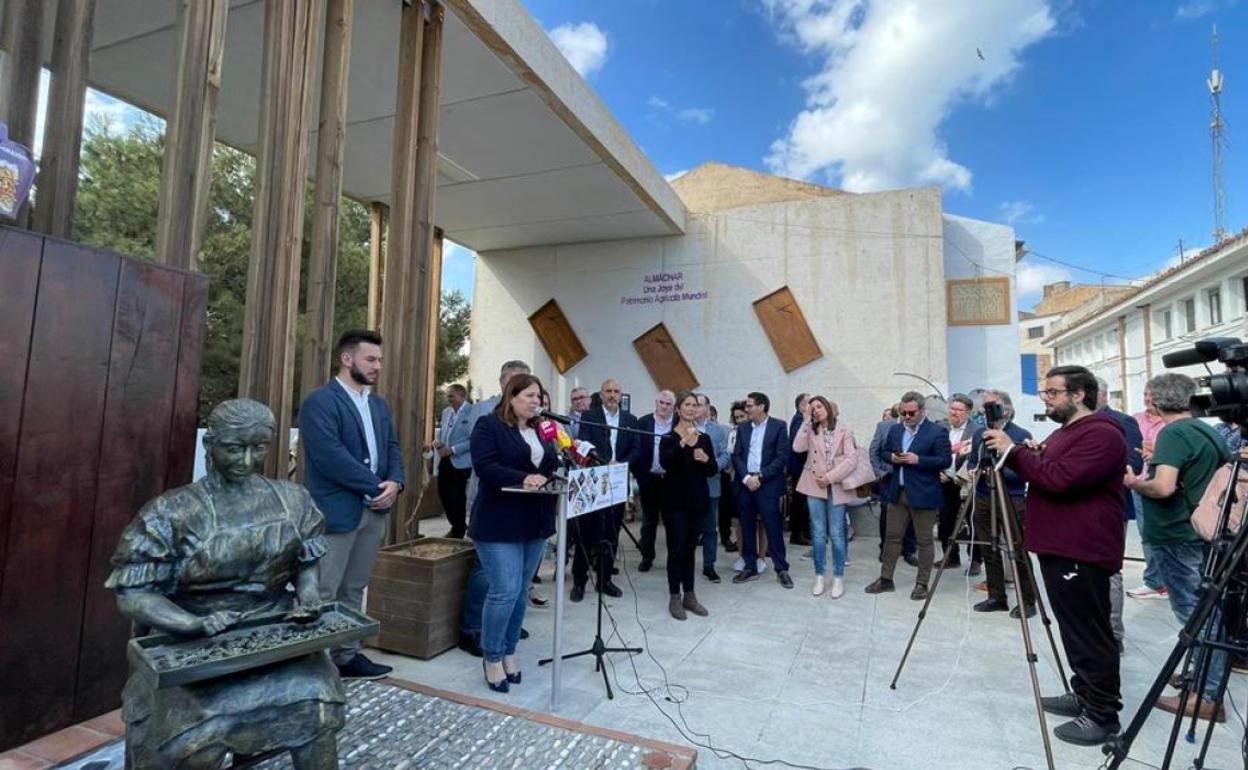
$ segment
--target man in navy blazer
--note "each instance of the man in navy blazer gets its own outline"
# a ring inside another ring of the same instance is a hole
[[[385,401],[371,391],[381,370],[381,335],[369,330],[351,330],[341,336],[336,347],[337,375],[307,396],[299,409],[300,442],[305,455],[305,485],[326,520],[326,540],[330,548],[319,561],[319,586],[323,601],[339,601],[354,609],[361,610],[363,593],[371,576],[377,553],[386,533],[387,514],[405,483],[401,452]],[[343,679],[378,679],[390,673],[391,667],[375,664],[359,652],[359,642],[331,651]]]
[[[638,568],[642,573],[650,570],[656,557],[657,529],[662,519],[661,510],[662,502],[660,491],[665,472],[658,460],[658,447],[661,436],[671,431],[675,421],[674,413],[675,395],[673,391],[664,388],[655,397],[655,411],[638,419],[638,430],[654,434],[653,438],[641,437],[637,449],[632,458],[631,469],[638,483],[642,513],[642,524],[639,542],[641,558]]]
[[[758,578],[756,525],[760,516],[766,530],[769,548],[778,580],[784,588],[791,589],[794,583],[789,575],[779,503],[786,490],[785,469],[791,451],[785,422],[768,416],[770,399],[761,392],[752,392],[746,398],[745,407],[749,419],[737,427],[738,434],[732,458],[737,480],[735,484],[741,525],[741,551],[744,562],[744,569],[733,578],[733,583],[742,583]]]
[[[940,476],[942,471],[950,466],[952,457],[948,431],[925,419],[923,395],[911,390],[902,396],[899,410],[903,422],[893,426],[877,451],[879,459],[895,469],[883,485],[882,494],[888,506],[886,540],[880,578],[864,589],[871,594],[895,590],[893,578],[896,563],[901,554],[903,539],[907,525],[912,521],[918,542],[918,572],[911,599],[925,600],[934,557],[933,533],[942,499]]]
[[[622,591],[611,580],[620,528],[623,524],[624,502],[603,511],[577,517],[570,528],[571,539],[569,547],[573,549],[573,585],[570,595],[571,602],[580,602],[583,598],[591,566],[597,568],[599,559],[604,580],[597,590],[611,597],[622,597]],[[641,436],[637,434],[612,428],[637,428],[638,419],[620,407],[622,388],[617,380],[609,378],[602,383],[597,401],[580,415],[578,438],[593,444],[597,458],[605,464],[629,464],[639,450]],[[608,548],[601,547],[604,541],[610,544]]]

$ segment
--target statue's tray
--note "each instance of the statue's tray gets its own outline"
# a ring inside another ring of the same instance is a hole
[[[166,634],[155,634],[129,640],[127,654],[133,670],[148,678],[156,688],[166,688],[230,675],[374,636],[379,632],[379,623],[339,603],[322,605],[319,619],[305,624],[282,620],[286,613],[281,612],[252,617],[213,637],[182,637]]]

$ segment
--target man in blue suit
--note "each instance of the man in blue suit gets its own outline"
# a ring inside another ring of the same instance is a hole
[[[438,493],[451,528],[445,537],[462,539],[466,533],[467,484],[472,473],[472,461],[469,449],[471,407],[468,403],[468,391],[462,384],[452,384],[446,390],[448,405],[442,412],[438,436],[429,448],[437,453],[437,485]]]
[[[578,602],[583,599],[591,567],[597,568],[599,559],[604,580],[596,589],[610,597],[621,597],[623,591],[611,581],[620,528],[623,524],[624,502],[604,510],[572,519],[569,544],[573,556],[571,601]],[[592,443],[599,461],[608,464],[629,464],[640,450],[642,436],[615,428],[637,429],[638,419],[620,407],[622,388],[617,380],[609,378],[601,384],[598,401],[582,413],[579,428],[579,439]]]
[[[953,462],[948,431],[924,419],[924,396],[911,390],[902,396],[899,411],[903,422],[893,426],[878,450],[879,459],[896,469],[883,484],[882,493],[888,506],[886,540],[880,577],[864,589],[869,595],[895,590],[893,578],[907,524],[913,522],[918,544],[919,563],[915,586],[910,595],[913,600],[923,600],[927,598],[929,580],[934,558],[933,531],[942,501],[940,474]]]
[[[341,336],[336,346],[337,376],[307,395],[299,410],[300,441],[306,460],[305,485],[326,520],[326,539],[329,549],[319,561],[319,582],[322,601],[338,601],[354,609],[361,609],[364,589],[370,579],[377,554],[386,532],[387,514],[405,483],[401,453],[386,402],[371,391],[382,368],[381,335],[369,330],[350,330]],[[331,651],[343,679],[378,679],[390,673],[391,667],[375,664],[361,653],[359,642]]]
[[[697,426],[699,430],[710,438],[719,472],[707,479],[710,502],[708,517],[702,532],[704,576],[713,583],[720,583],[721,579],[715,569],[717,554],[717,546],[719,507],[722,494],[721,474],[731,467],[731,456],[728,449],[728,438],[727,429],[712,419],[710,399],[705,393],[698,393],[699,415]]]
[[[742,583],[758,578],[756,526],[760,516],[766,530],[769,548],[778,580],[785,589],[793,589],[793,584],[788,569],[779,502],[786,489],[785,473],[790,447],[785,422],[768,416],[770,399],[759,391],[747,395],[745,404],[748,420],[737,427],[738,437],[733,452],[732,460],[737,479],[736,488],[741,525],[741,551],[744,562],[744,569],[733,578],[733,583]]]

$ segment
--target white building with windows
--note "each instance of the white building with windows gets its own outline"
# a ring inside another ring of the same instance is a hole
[[[1167,370],[1161,360],[1165,354],[1190,347],[1196,340],[1208,337],[1248,337],[1248,229],[1155,276],[1099,312],[1064,323],[1044,341],[1054,350],[1055,365],[1084,365],[1109,384],[1110,404],[1131,414],[1143,409],[1143,389],[1150,378]],[[1205,374],[1204,366],[1193,366],[1175,370],[1194,376]]]

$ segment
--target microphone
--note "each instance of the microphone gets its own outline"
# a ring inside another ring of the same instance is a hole
[[[543,442],[557,441],[558,430],[554,423],[547,421],[543,421],[539,427],[539,436]]]
[[[570,416],[555,413],[545,409],[539,411],[538,416],[550,420],[567,425],[571,424],[573,420]]]
[[[581,459],[581,466],[598,465],[602,465],[602,460],[598,457],[596,447],[590,442],[581,440],[576,442],[575,449],[576,453]]]

